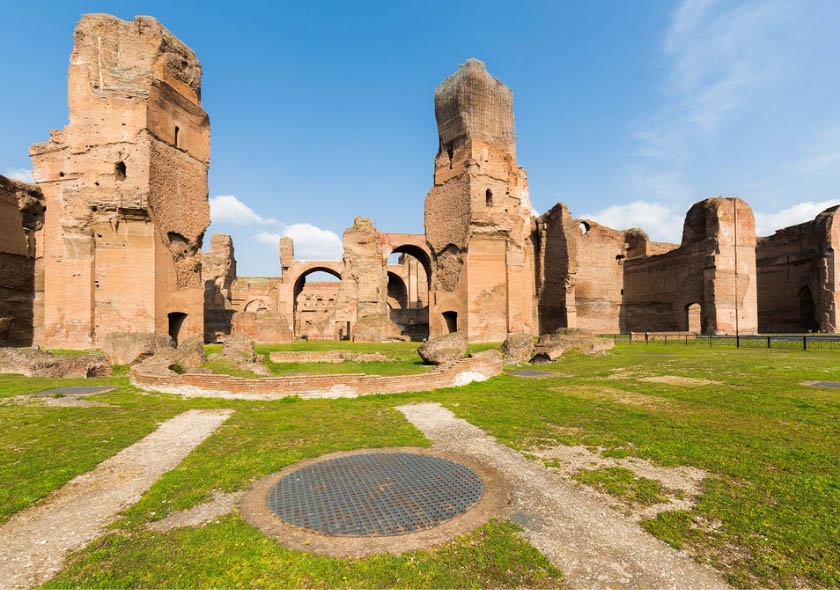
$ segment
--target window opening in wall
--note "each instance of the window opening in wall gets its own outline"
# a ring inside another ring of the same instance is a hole
[[[584,222],[580,222],[579,227],[580,230],[582,234],[586,234],[590,230],[590,226],[588,223]]]
[[[448,333],[452,333],[457,332],[458,328],[457,321],[457,312],[451,311],[443,312],[442,316],[445,322]]]
[[[183,324],[188,315],[186,314],[178,312],[168,313],[168,320],[169,328],[168,333],[177,346],[178,342],[178,337]]]
[[[485,202],[487,207],[492,207],[493,205],[493,194],[491,190],[487,189],[485,193]]]
[[[122,161],[120,161],[115,164],[115,177],[117,181],[124,181],[126,178],[126,164]]]
[[[451,142],[446,145],[446,148],[449,159],[450,167],[450,170],[453,166],[453,160],[454,152],[453,147]]]
[[[174,143],[175,147],[179,147],[179,136],[180,130],[178,126],[175,126],[174,131]]]

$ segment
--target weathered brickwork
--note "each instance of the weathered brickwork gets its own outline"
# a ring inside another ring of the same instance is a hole
[[[592,333],[730,334],[763,331],[840,331],[837,245],[840,241],[837,206],[811,220],[757,240],[751,208],[738,198],[710,198],[694,204],[686,215],[681,244],[653,243],[641,228],[612,229],[587,219],[575,219],[562,202],[537,218],[532,212],[526,171],[517,164],[512,90],[490,75],[481,61],[469,59],[434,91],[439,144],[424,212],[425,234],[380,233],[370,220],[359,216],[344,234],[341,261],[297,261],[291,238],[280,239],[281,277],[238,277],[231,236],[213,235],[208,252],[200,251],[208,223],[209,118],[201,106],[201,67],[194,53],[153,18],[140,16],[129,22],[104,14],[84,15],[76,27],[68,79],[69,125],[30,148],[37,186],[0,178],[0,345],[95,349],[113,332],[171,335],[176,341],[198,336],[215,343],[240,333],[264,344],[298,339],[350,339],[363,342],[436,337],[456,331],[470,342],[504,341],[511,333],[526,338],[569,328]],[[306,282],[318,270],[335,276],[336,282]]]
[[[16,181],[0,176],[0,346],[28,346],[43,339],[43,247],[44,203],[43,196],[37,186]]]
[[[759,238],[757,248],[758,298],[758,321],[760,332],[791,332],[812,331],[837,332],[840,327],[838,312],[840,300],[840,262],[836,254],[840,246],[840,224],[837,219],[840,208],[836,206],[823,211],[813,220],[779,230],[771,236]]]
[[[84,15],[75,29],[68,85],[70,122],[63,130],[51,132],[50,141],[31,146],[34,174],[46,199],[45,246],[44,344],[51,347],[88,348],[101,346],[108,332],[154,332],[182,338],[204,334],[204,287],[201,283],[201,243],[209,221],[207,174],[209,159],[209,120],[200,103],[201,67],[194,53],[152,17],[137,17],[130,23],[105,14]]]
[[[432,261],[432,294],[429,313],[430,335],[437,336],[456,330],[472,341],[503,341],[508,332],[534,332],[537,328],[534,295],[534,255],[531,237],[531,208],[526,172],[516,164],[512,91],[502,83],[488,74],[482,62],[471,58],[435,90],[435,112],[438,126],[439,146],[435,162],[434,185],[426,197],[424,223]]]

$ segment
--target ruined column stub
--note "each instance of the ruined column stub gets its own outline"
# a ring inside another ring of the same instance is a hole
[[[283,273],[287,272],[288,270],[294,262],[295,258],[294,249],[294,243],[292,237],[281,237],[279,241],[279,257]]]
[[[516,164],[512,91],[501,82],[488,74],[483,63],[475,59],[470,59],[436,89],[435,110],[439,134],[439,149],[435,161],[434,186],[426,198],[424,219],[427,239],[432,258],[432,295],[430,305],[430,336],[437,336],[456,329],[472,341],[503,341],[508,332],[536,332],[533,284],[534,266],[531,238],[531,207],[525,171]]]
[[[152,17],[138,16],[131,23],[103,13],[83,16],[75,29],[68,84],[69,123],[62,131],[53,131],[48,142],[33,145],[30,150],[36,177],[47,199],[45,254],[45,345],[54,347],[85,348],[101,345],[108,332],[121,331],[172,333],[176,338],[202,335],[204,290],[201,280],[201,242],[209,221],[207,173],[209,161],[209,120],[200,103],[201,67],[194,53]]]

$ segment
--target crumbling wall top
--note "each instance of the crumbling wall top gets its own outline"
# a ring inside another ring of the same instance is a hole
[[[438,127],[441,150],[456,147],[471,137],[480,137],[486,141],[504,146],[508,151],[513,152],[515,148],[515,134],[513,108],[513,93],[508,87],[488,73],[484,63],[471,57],[452,75],[445,80],[435,91],[435,111]]]
[[[154,18],[149,16],[137,16],[131,22],[106,14],[85,14],[79,21],[73,35],[75,43],[70,66],[86,66],[91,91],[100,94],[120,95],[147,94],[155,81],[165,82],[199,106],[200,101],[201,67],[195,53]]]

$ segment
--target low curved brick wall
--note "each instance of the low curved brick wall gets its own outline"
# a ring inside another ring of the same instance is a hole
[[[483,353],[425,373],[412,375],[388,376],[353,374],[290,375],[260,379],[251,379],[213,374],[179,374],[164,375],[145,372],[138,366],[133,367],[131,373],[131,383],[139,388],[152,391],[181,394],[190,397],[213,397],[256,400],[298,396],[305,399],[355,397],[372,394],[427,391],[432,389],[465,385],[474,381],[482,381],[500,374],[503,369],[503,362],[500,354]]]

